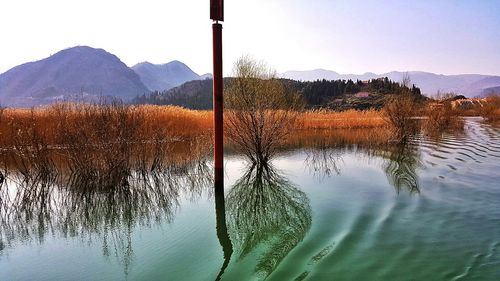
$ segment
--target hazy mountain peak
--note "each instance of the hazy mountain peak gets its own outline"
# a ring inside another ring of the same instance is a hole
[[[187,67],[184,63],[177,60],[173,60],[167,63],[164,64],[167,65],[178,65],[176,64],[182,65]]]
[[[193,71],[185,64],[176,60],[174,60],[164,64],[155,64],[148,62],[142,62],[131,67],[140,77],[143,83],[152,91],[161,91],[169,89],[182,84],[187,81],[205,79]]]
[[[127,100],[149,91],[140,80],[139,76],[129,68],[116,56],[102,49],[98,49],[87,46],[77,46],[62,50],[51,56],[41,60],[20,65],[0,75],[0,101],[7,105],[28,106],[53,102],[55,100],[68,98],[77,95],[96,98],[100,96],[112,96]]]

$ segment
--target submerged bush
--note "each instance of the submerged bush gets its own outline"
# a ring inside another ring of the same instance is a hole
[[[417,132],[418,128],[417,120],[415,120],[416,113],[418,112],[418,104],[415,99],[411,94],[401,94],[403,95],[389,96],[387,99],[384,106],[383,111],[384,120],[390,125],[394,135],[396,139],[402,141],[406,140],[409,136]]]
[[[275,73],[268,68],[265,64],[257,62],[247,57],[241,57],[236,63],[234,69],[234,78],[225,91],[225,105],[226,109],[225,122],[225,131],[226,135],[236,148],[255,163],[266,162],[276,153],[277,145],[285,140],[294,127],[301,104],[299,96],[287,93],[281,82],[275,78]]]
[[[457,111],[452,109],[452,106],[450,102],[445,102],[441,103],[436,103],[428,104],[425,110],[425,116],[426,118],[423,122],[423,128],[426,134],[432,135],[443,132],[444,130],[453,129],[458,129],[463,128],[464,124],[463,120],[459,117]]]

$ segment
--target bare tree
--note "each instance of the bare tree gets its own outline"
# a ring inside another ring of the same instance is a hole
[[[235,62],[233,78],[225,91],[225,105],[227,110],[225,116],[225,129],[227,137],[237,149],[255,163],[267,162],[277,151],[277,145],[288,136],[297,118],[298,112],[301,106],[300,98],[295,94],[287,93],[285,87],[276,77],[275,71],[271,70],[265,63],[256,61],[248,56],[243,56]]]
[[[402,91],[388,96],[385,99],[383,111],[383,115],[385,120],[391,127],[395,138],[399,141],[406,141],[409,136],[415,134],[418,129],[418,124],[414,117],[417,115],[420,109],[420,105],[418,101],[418,96],[411,89],[415,87],[411,82],[410,76],[408,72],[405,72],[402,77],[400,84],[402,87]]]
[[[409,89],[411,86],[411,78],[409,73],[407,72],[406,71],[403,75],[401,82],[401,86],[403,86]]]

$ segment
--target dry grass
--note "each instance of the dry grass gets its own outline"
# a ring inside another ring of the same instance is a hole
[[[133,142],[150,142],[157,139],[168,140],[186,139],[202,136],[210,136],[213,128],[213,113],[209,111],[195,111],[173,106],[157,106],[151,105],[129,106],[118,104],[110,105],[64,104],[58,104],[35,109],[5,109],[0,116],[0,147],[11,147],[21,138],[30,141],[37,139],[50,146],[73,144],[77,142],[84,142],[88,145],[93,144],[99,145],[124,141]],[[369,128],[387,128],[383,118],[383,112],[374,110],[361,111],[351,110],[339,112],[325,110],[300,112],[294,128],[299,129],[346,129]]]
[[[34,169],[46,174],[55,166],[66,165],[75,170],[84,171],[89,175],[102,171],[124,170],[117,166],[129,166],[131,161],[139,161],[142,165],[151,169],[160,164],[150,159],[160,159],[171,153],[172,143],[198,139],[210,143],[213,126],[213,115],[211,111],[195,111],[172,106],[154,106],[150,105],[130,106],[121,104],[105,105],[73,104],[58,104],[46,107],[34,109],[4,109],[0,121],[0,150],[13,150],[18,157],[8,157],[26,172]],[[327,138],[337,143],[377,143],[387,141],[390,130],[382,117],[382,112],[373,110],[365,111],[352,110],[339,112],[321,110],[297,113],[297,122],[292,126],[293,134],[285,139],[275,140],[280,146],[308,142],[317,142],[319,137]],[[63,164],[53,163],[59,159],[53,156],[53,150],[60,154]],[[227,138],[226,145],[232,145]]]
[[[459,116],[481,116],[488,121],[496,121],[500,120],[500,96],[492,96],[484,98],[477,98],[456,100],[451,102],[452,109],[456,111]]]
[[[492,121],[492,122],[500,120],[500,96],[494,96],[486,98],[486,103],[480,108],[479,109],[479,115],[486,119],[488,121]]]
[[[130,106],[121,104],[105,105],[73,104],[58,104],[35,109],[4,109],[0,118],[0,147],[4,149],[11,149],[18,150],[20,154],[29,156],[33,158],[43,159],[47,150],[64,149],[71,152],[72,157],[76,158],[81,152],[82,148],[89,150],[107,149],[112,146],[116,148],[116,154],[108,153],[109,161],[120,159],[119,155],[130,154],[130,146],[119,144],[145,144],[144,150],[148,149],[152,153],[164,154],[161,143],[198,138],[210,139],[213,127],[213,115],[211,111],[197,111],[171,106],[154,106],[150,105]],[[355,137],[363,142],[368,141],[374,136],[360,135],[358,129],[379,129],[384,136],[375,138],[378,140],[386,138],[386,132],[390,130],[383,118],[383,112],[374,110],[362,111],[351,110],[340,112],[322,110],[298,113],[297,121],[294,126],[294,136],[308,136],[311,131],[323,130],[327,131],[335,129],[341,135],[348,135],[349,142],[353,142]],[[91,163],[93,159],[82,160],[82,156],[78,156],[81,161],[79,165],[84,166]],[[277,140],[282,143],[288,140]],[[347,130],[354,130],[347,134]]]
[[[43,108],[27,110],[23,109],[8,109],[4,110],[0,126],[0,159],[4,166],[13,165],[26,178],[39,177],[53,177],[65,170],[70,170],[77,175],[74,180],[87,182],[94,181],[95,186],[119,186],[125,184],[130,175],[130,166],[137,166],[139,170],[151,171],[164,168],[165,160],[171,164],[173,143],[182,141],[189,144],[199,140],[209,142],[211,133],[211,113],[207,111],[191,111],[176,107],[140,106],[132,106],[117,103],[105,105],[75,104],[58,104]]]
[[[379,145],[388,143],[391,139],[393,135],[389,128],[383,127],[376,127],[372,128],[337,129],[329,130],[320,129],[296,130],[284,145],[284,149],[314,148],[321,147],[344,147],[353,145],[367,147],[374,145]]]
[[[463,129],[464,125],[463,119],[459,117],[459,113],[458,110],[452,108],[452,105],[449,103],[431,103],[426,106],[425,111],[424,109],[426,118],[423,122],[422,126],[424,131],[428,135],[436,135],[446,130],[459,130]]]
[[[208,111],[197,111],[171,106],[131,106],[119,104],[109,105],[67,104],[58,104],[47,107],[34,109],[5,109],[0,120],[0,147],[11,147],[21,139],[31,138],[31,142],[36,138],[48,145],[66,145],[84,141],[87,145],[101,145],[105,143],[128,142],[147,142],[153,140],[185,139],[202,136],[209,136],[212,128],[212,113]]]
[[[318,110],[314,111],[308,111],[299,115],[299,122],[298,127],[305,129],[343,129],[366,128],[384,127],[385,125],[384,119],[381,111],[373,110],[360,111],[356,110],[349,110],[340,112],[325,110]]]

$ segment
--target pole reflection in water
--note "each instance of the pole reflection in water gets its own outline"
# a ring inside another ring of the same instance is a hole
[[[310,228],[312,219],[309,201],[305,193],[300,190],[278,172],[268,163],[260,163],[252,165],[240,179],[236,182],[226,197],[228,212],[228,229],[240,260],[261,246],[265,246],[256,266],[255,271],[258,275],[269,276],[292,249],[303,239]]]
[[[227,229],[226,216],[225,203],[224,192],[223,179],[220,179],[223,175],[218,173],[216,168],[214,186],[214,190],[216,218],[216,230],[218,239],[222,247],[224,257],[224,261],[216,280],[220,280],[226,269],[230,261],[233,252],[233,248],[231,240]]]

